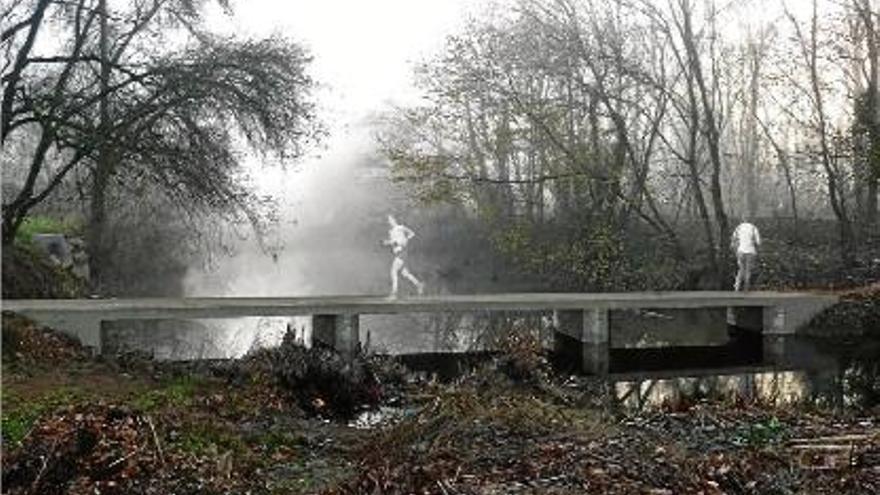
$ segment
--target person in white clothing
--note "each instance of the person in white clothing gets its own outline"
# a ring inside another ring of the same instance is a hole
[[[760,234],[756,226],[744,219],[733,232],[731,242],[731,248],[735,250],[737,259],[738,269],[734,285],[734,291],[750,290],[751,275],[757,256],[757,252],[761,242]]]
[[[397,222],[393,216],[389,215],[387,216],[390,227],[387,239],[383,241],[383,245],[390,246],[394,255],[391,267],[391,297],[398,297],[398,276],[402,273],[405,278],[415,285],[419,295],[424,294],[424,284],[415,277],[408,269],[405,264],[406,247],[408,243],[415,235],[413,231],[404,225]]]

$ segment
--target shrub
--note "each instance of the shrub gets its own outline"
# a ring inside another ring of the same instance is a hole
[[[535,333],[522,328],[512,328],[508,335],[500,340],[499,347],[498,369],[511,379],[517,382],[545,382],[551,371],[549,363],[547,359],[539,337]]]
[[[2,297],[6,299],[29,298],[77,298],[84,297],[87,292],[87,284],[82,278],[73,273],[72,269],[59,266],[52,263],[41,253],[27,245],[14,245],[3,249],[2,256]]]
[[[362,406],[377,405],[383,394],[382,388],[370,363],[363,355],[357,355],[350,361],[331,349],[321,347],[307,348],[297,343],[293,332],[288,332],[278,348],[261,351],[269,354],[269,362],[272,374],[279,385],[293,396],[305,411],[325,416],[350,417]]]

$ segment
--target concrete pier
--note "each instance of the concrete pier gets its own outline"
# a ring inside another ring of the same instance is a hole
[[[554,312],[554,323],[555,331],[562,335],[558,335],[556,339],[556,351],[571,354],[562,349],[563,346],[572,346],[579,350],[584,371],[595,374],[607,374],[610,363],[609,348],[610,344],[609,323],[609,311],[605,309],[589,309],[585,310],[562,310]]]
[[[353,356],[358,349],[359,343],[359,316],[355,314],[319,314],[312,317],[313,331],[312,335],[313,345],[323,345],[334,349],[347,357]]]

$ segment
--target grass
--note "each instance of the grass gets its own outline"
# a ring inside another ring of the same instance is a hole
[[[79,234],[83,228],[81,221],[69,219],[60,220],[52,217],[40,215],[26,217],[16,233],[16,240],[20,243],[28,244],[32,243],[34,234],[57,233],[71,235]]]
[[[214,455],[231,450],[237,457],[247,451],[247,445],[241,435],[227,427],[211,421],[206,421],[183,425],[180,438],[175,443],[181,450],[198,455]]]
[[[143,411],[152,411],[162,407],[186,407],[191,405],[198,389],[204,385],[204,381],[198,378],[190,376],[182,376],[165,381],[159,388],[149,390],[134,397],[131,401],[132,406]]]
[[[65,386],[36,397],[24,397],[7,389],[3,393],[2,434],[2,443],[9,446],[18,445],[27,434],[38,419],[43,415],[64,406],[68,406],[85,401],[88,397],[88,393],[80,388]]]
[[[787,433],[785,425],[779,421],[777,417],[773,416],[769,420],[756,422],[740,428],[737,434],[733,439],[733,443],[740,446],[749,446],[762,447],[781,442],[785,437]]]

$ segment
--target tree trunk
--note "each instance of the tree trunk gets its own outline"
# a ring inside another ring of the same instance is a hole
[[[680,7],[683,20],[682,25],[682,36],[689,64],[698,90],[703,112],[703,131],[709,151],[711,167],[710,191],[715,222],[718,229],[720,243],[717,247],[718,267],[716,273],[719,285],[730,277],[728,263],[730,259],[728,250],[724,244],[729,237],[730,231],[724,206],[721,182],[721,171],[722,165],[720,147],[720,132],[718,127],[717,116],[714,110],[713,98],[705,78],[692,26],[692,13],[689,6],[685,2],[681,2]]]
[[[90,273],[90,279],[94,290],[99,290],[102,285],[103,274],[102,269],[106,259],[105,253],[106,247],[105,231],[106,227],[106,210],[107,190],[113,164],[110,144],[110,123],[108,94],[110,71],[107,19],[108,19],[107,0],[100,0],[98,7],[100,11],[100,51],[101,56],[100,79],[100,89],[102,96],[99,102],[99,142],[98,157],[92,180],[89,226],[88,227],[88,250]]]
[[[827,119],[825,114],[824,101],[819,78],[818,59],[818,23],[817,2],[814,0],[811,24],[810,44],[808,54],[808,66],[811,88],[816,114],[819,134],[821,161],[826,174],[830,204],[838,221],[839,238],[841,261],[847,266],[853,265],[855,241],[843,191],[842,183],[844,179],[839,172],[829,141]]]
[[[759,89],[762,49],[753,38],[749,45],[749,63],[751,71],[750,77],[748,106],[746,118],[745,143],[743,152],[745,165],[745,175],[746,211],[750,219],[758,215],[757,172],[757,163],[759,159],[759,145],[757,125],[757,102],[759,95]]]

